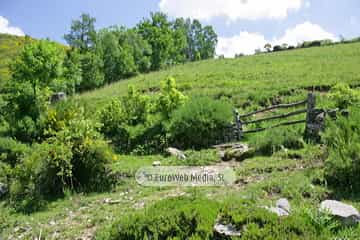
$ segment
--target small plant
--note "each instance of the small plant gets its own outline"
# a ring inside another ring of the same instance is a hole
[[[360,175],[360,128],[359,123],[360,117],[360,113],[359,109],[354,107],[350,109],[350,117],[339,117],[337,120],[328,122],[324,136],[324,140],[328,148],[328,152],[329,156],[325,162],[325,176],[329,184],[347,189],[359,189]]]
[[[294,128],[275,128],[267,131],[261,134],[254,136],[250,139],[250,145],[254,146],[257,152],[267,155],[270,155],[284,148],[295,149],[299,149],[303,148],[305,144],[302,138],[302,134],[298,129]]]
[[[356,105],[360,103],[360,95],[357,91],[350,88],[349,85],[343,84],[344,83],[340,83],[331,88],[331,89],[329,97],[334,102],[335,106],[341,109],[345,109],[353,105]]]
[[[181,148],[193,148],[197,149],[209,146],[216,143],[218,139],[222,139],[226,129],[229,127],[233,117],[231,105],[224,101],[217,101],[204,97],[192,99],[177,110],[172,115],[170,121],[169,133],[171,137],[171,142],[175,145]]]

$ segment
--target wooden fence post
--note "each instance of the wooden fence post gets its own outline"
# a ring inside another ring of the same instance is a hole
[[[316,115],[315,111],[316,99],[315,94],[312,92],[308,94],[307,105],[306,125],[305,132],[305,136],[307,139],[311,139],[316,140],[318,137],[318,133],[317,129],[318,127],[316,123],[315,122]]]
[[[237,110],[235,108],[234,110],[234,115],[236,127],[236,140],[239,141],[241,140],[242,134],[242,123],[240,119],[240,116]]]
[[[311,115],[314,109],[315,109],[316,99],[315,95],[312,91],[311,93],[308,93],[307,102],[307,107],[306,124],[312,123],[311,122],[312,115],[311,117]]]

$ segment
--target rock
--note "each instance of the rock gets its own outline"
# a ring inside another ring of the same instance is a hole
[[[232,148],[226,150],[223,158],[221,159],[224,161],[228,161],[232,160],[241,161],[254,155],[254,150],[249,148],[250,147],[246,144],[234,144]]]
[[[166,149],[166,151],[169,155],[174,156],[179,159],[184,160],[186,159],[186,157],[184,153],[180,150],[175,148],[170,147]]]
[[[7,193],[8,191],[8,189],[6,185],[0,182],[0,198],[4,197]]]
[[[290,213],[291,209],[291,207],[289,202],[286,198],[283,198],[279,199],[276,203],[276,207],[284,210],[289,213]]]
[[[281,208],[277,207],[264,207],[271,212],[276,214],[276,215],[280,217],[284,216],[288,216],[289,214],[290,213],[285,210]]]
[[[154,161],[152,164],[153,167],[156,167],[161,166],[161,162],[159,161]]]
[[[62,92],[56,92],[58,93],[54,93],[51,97],[51,100],[50,98],[51,103],[57,103],[55,102],[66,100],[66,93]]]
[[[277,214],[280,217],[284,216],[288,216],[290,213],[291,209],[290,204],[288,200],[284,198],[280,198],[276,203],[276,206],[274,207],[263,207],[273,213]]]
[[[227,236],[240,236],[241,234],[241,232],[235,228],[236,227],[231,224],[227,224],[225,225],[220,223],[216,223],[214,226],[214,230],[216,234]]]
[[[328,211],[330,215],[332,215],[338,218],[342,221],[344,225],[352,225],[356,224],[360,222],[360,215],[359,211],[352,206],[338,201],[332,200],[326,200],[320,203],[320,211]]]

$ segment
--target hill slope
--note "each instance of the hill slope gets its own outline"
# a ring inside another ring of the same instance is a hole
[[[145,92],[151,93],[159,89],[160,81],[169,76],[175,77],[179,88],[186,93],[192,95],[208,95],[217,98],[223,96],[232,98],[236,105],[240,106],[250,99],[255,103],[263,103],[270,98],[282,94],[286,94],[289,90],[315,87],[325,89],[338,82],[345,82],[354,85],[360,84],[360,43],[351,43],[322,47],[318,47],[251,56],[234,59],[216,59],[197,62],[178,66],[161,71],[142,75],[107,86],[101,89],[81,94],[76,98],[84,103],[91,103],[91,107],[101,105],[112,97],[124,93],[128,85],[132,84]]]

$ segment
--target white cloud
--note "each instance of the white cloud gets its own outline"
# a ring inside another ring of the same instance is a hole
[[[289,11],[297,11],[303,6],[303,0],[229,0],[160,0],[159,7],[163,11],[174,17],[188,17],[203,20],[208,20],[212,18],[221,16],[226,18],[231,21],[235,21],[241,19],[251,20],[264,19],[283,19],[287,17]]]
[[[226,57],[234,57],[235,54],[243,53],[244,54],[253,54],[255,51],[255,49],[262,49],[267,42],[263,35],[257,33],[241,32],[240,33],[240,34],[229,38],[219,37],[218,40],[217,50],[216,50],[218,55],[223,55]]]
[[[312,7],[311,6],[311,2],[310,1],[306,1],[305,3],[305,7],[308,8]]]
[[[271,40],[267,39],[261,34],[257,33],[241,32],[237,35],[229,38],[223,37],[219,37],[218,45],[216,51],[218,55],[223,55],[226,57],[234,57],[235,54],[243,53],[244,54],[253,54],[257,48],[263,49],[263,48],[266,43],[270,43],[274,45],[286,43],[290,45],[296,45],[305,41],[321,40],[326,39],[330,39],[334,41],[338,40],[334,34],[330,33],[325,30],[320,26],[309,22],[305,22],[294,27],[286,30],[284,35],[278,38],[275,38]]]
[[[309,22],[306,22],[295,26],[294,28],[286,30],[285,35],[280,38],[277,40],[273,41],[275,44],[279,44],[286,43],[290,45],[296,45],[305,41],[321,40],[326,39],[330,39],[336,42],[337,38],[334,34],[333,34],[325,30],[320,26],[316,24],[313,24]]]
[[[4,33],[14,35],[20,36],[24,36],[25,35],[23,31],[20,28],[16,27],[10,26],[9,21],[5,18],[1,16],[0,17],[0,33]]]

